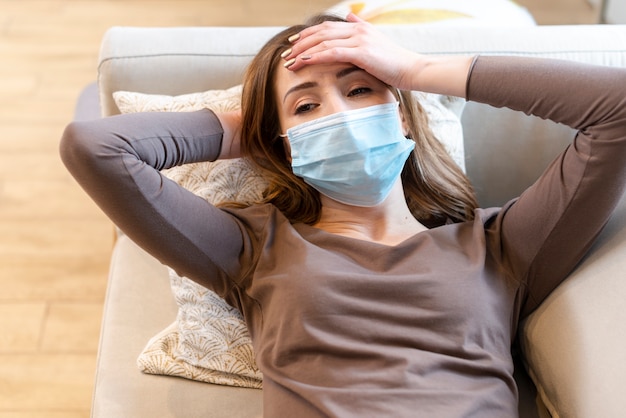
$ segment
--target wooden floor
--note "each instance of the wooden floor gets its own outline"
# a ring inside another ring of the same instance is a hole
[[[112,225],[86,197],[63,168],[57,153],[58,140],[66,123],[72,119],[76,100],[82,88],[96,79],[95,68],[100,39],[107,28],[114,25],[158,26],[199,25],[283,25],[295,22],[338,1],[242,0],[0,0],[0,206],[0,418],[88,418],[102,306],[112,239]],[[526,5],[540,24],[594,23],[598,14],[583,0],[519,0],[520,4]]]

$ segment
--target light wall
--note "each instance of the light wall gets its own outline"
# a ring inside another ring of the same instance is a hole
[[[603,21],[607,23],[614,24],[626,24],[626,0],[605,0],[603,16]]]

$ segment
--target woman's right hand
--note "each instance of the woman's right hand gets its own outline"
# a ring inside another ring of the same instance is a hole
[[[468,72],[472,61],[472,57],[462,56],[429,56],[413,52],[394,43],[371,24],[362,20],[353,14],[349,14],[346,22],[326,22],[303,30],[293,39],[291,51],[284,56],[286,67],[294,72],[307,65],[334,63],[340,62],[349,63],[363,69],[390,86],[406,90],[414,90],[465,97],[465,89]]]

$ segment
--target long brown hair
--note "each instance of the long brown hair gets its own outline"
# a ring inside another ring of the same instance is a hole
[[[344,21],[336,16],[321,15],[313,18],[304,24],[293,26],[280,32],[267,42],[249,65],[244,80],[242,98],[242,119],[241,144],[242,152],[261,172],[269,183],[264,195],[264,201],[275,205],[291,222],[316,223],[321,215],[320,193],[293,174],[282,138],[277,103],[274,92],[276,71],[282,61],[280,54],[291,46],[287,38],[306,28],[328,20]],[[404,167],[402,175],[405,196],[409,208],[417,220],[429,227],[437,226],[449,221],[458,222],[473,219],[477,202],[470,182],[429,128],[427,115],[411,92],[393,90],[399,100],[401,110],[408,124],[409,135],[417,144]]]

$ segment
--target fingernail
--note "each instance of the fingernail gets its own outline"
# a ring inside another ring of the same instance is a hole
[[[300,33],[293,35],[288,38],[288,40],[291,44],[292,43],[296,41],[300,38]]]
[[[294,64],[296,60],[297,59],[293,58],[287,61],[283,64],[285,68],[286,68]]]
[[[290,55],[292,51],[292,48],[290,48],[286,50],[280,55],[283,59]]]

